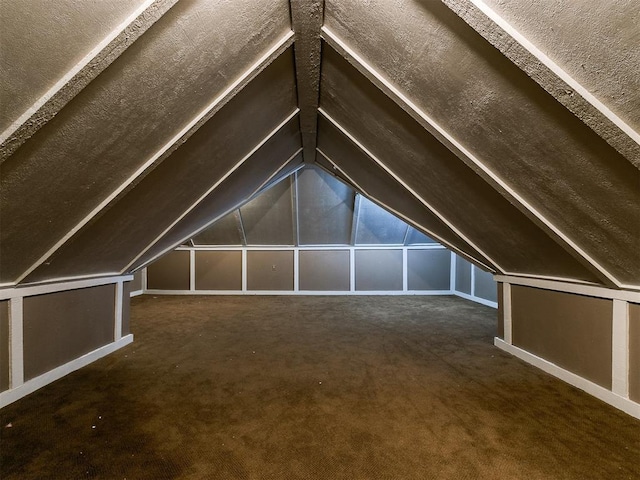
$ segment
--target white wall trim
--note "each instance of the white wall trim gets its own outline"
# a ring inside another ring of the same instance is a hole
[[[189,284],[192,291],[196,289],[196,274],[195,270],[196,266],[196,260],[195,258],[196,250],[192,248],[189,252],[189,261],[190,265],[189,270]]]
[[[614,299],[637,303],[640,303],[640,292],[624,290],[615,290],[604,287],[584,284],[585,283],[569,283],[573,280],[562,281],[550,280],[520,276],[494,275],[494,280],[514,285],[525,286],[567,293],[571,293],[599,298]]]
[[[299,254],[300,250],[298,249],[294,249],[293,264],[294,286],[294,292],[298,292],[299,290]]]
[[[122,281],[118,281],[115,285],[116,285],[115,297],[115,307],[114,330],[114,341],[118,341],[122,336],[123,309],[124,295],[124,286]]]
[[[38,285],[21,286],[0,290],[0,300],[4,300],[14,298],[45,294],[77,289],[99,286],[116,283],[120,281],[132,281],[133,275],[120,275],[100,277],[94,277],[86,279],[62,282],[36,284]]]
[[[213,296],[236,295],[275,296],[290,296],[294,295],[305,296],[314,296],[318,295],[331,296],[399,296],[405,295],[416,296],[435,296],[452,295],[455,293],[448,290],[418,291],[404,291],[400,290],[392,291],[324,291],[302,290],[296,291],[290,290],[276,291],[254,290],[238,291],[240,290],[199,290],[195,291],[183,290],[167,290],[155,289],[153,290],[148,290],[144,293],[155,295],[202,295]]]
[[[403,286],[402,290],[405,292],[409,291],[408,286],[408,249],[406,246],[402,248],[402,270],[403,274],[402,276]]]
[[[9,299],[9,377],[10,375],[9,385],[11,389],[21,386],[24,382],[24,361],[23,338],[24,334],[23,323],[23,297]]]
[[[640,420],[640,404],[632,401],[560,367],[550,362],[517,347],[509,344],[499,338],[495,338],[494,341],[495,346],[554,376],[582,390]]]
[[[512,303],[511,284],[507,283],[503,283],[502,299],[503,309],[503,330],[504,342],[510,345],[513,343],[513,334],[512,311]]]
[[[452,251],[451,250],[450,271],[450,290],[456,292],[457,292],[456,284],[457,278],[457,255]]]
[[[144,294],[144,290],[135,290],[137,291],[132,291],[130,294],[130,298],[131,298],[142,295]]]
[[[612,321],[612,391],[616,394],[628,398],[629,392],[629,303],[621,300],[613,300]]]
[[[248,276],[247,273],[248,268],[247,261],[247,250],[242,248],[241,255],[241,284],[242,292],[247,292],[247,280]]]
[[[21,385],[1,393],[0,394],[0,408],[10,404],[50,383],[55,381],[119,349],[129,344],[133,341],[133,335],[129,334],[115,342],[110,343],[67,363],[30,380]]]
[[[475,302],[492,308],[497,309],[498,305],[497,303],[489,300],[484,299],[480,297],[469,295],[463,292],[453,290],[452,294],[461,298]]]

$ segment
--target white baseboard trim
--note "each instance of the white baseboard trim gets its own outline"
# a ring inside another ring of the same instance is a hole
[[[453,294],[459,297],[487,306],[497,309],[498,307],[498,303],[475,296],[470,295],[462,292],[457,291],[453,291]]]
[[[116,341],[99,348],[65,364],[34,378],[15,388],[0,393],[0,409],[51,383],[117,350],[133,342],[133,335],[129,334]]]
[[[140,290],[130,292],[130,298],[133,297],[135,297],[144,294],[144,292],[141,288]]]
[[[198,290],[166,290],[156,289],[143,291],[145,294],[156,295],[209,295],[213,296],[220,295],[230,295],[228,296],[239,295],[270,296],[376,296],[435,296],[452,295],[453,291],[445,290],[419,291],[404,291],[400,290],[396,291],[309,291],[303,290],[295,291],[291,290],[281,291],[270,291],[252,290],[242,291],[234,290],[230,291]]]
[[[550,362],[528,352],[520,348],[509,344],[497,337],[494,340],[494,345],[504,351],[511,354],[532,365],[584,391],[626,413],[635,418],[640,419],[640,404],[629,399],[618,395],[609,390],[564,369]]]

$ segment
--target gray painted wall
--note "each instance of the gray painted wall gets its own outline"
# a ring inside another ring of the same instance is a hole
[[[355,287],[357,291],[397,291],[403,289],[402,268],[402,250],[356,250],[355,255]]]
[[[242,254],[238,251],[197,251],[195,254],[195,288],[198,290],[240,290],[242,287]]]
[[[324,251],[301,251],[299,259],[299,289],[302,291],[348,291],[350,288],[350,263],[348,250],[326,250]]]

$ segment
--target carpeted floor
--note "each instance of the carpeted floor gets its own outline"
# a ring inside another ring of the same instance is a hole
[[[328,479],[640,479],[640,422],[504,353],[493,346],[496,310],[450,297],[141,297],[134,299],[131,314],[135,343],[61,380],[0,411],[0,477],[4,479]]]

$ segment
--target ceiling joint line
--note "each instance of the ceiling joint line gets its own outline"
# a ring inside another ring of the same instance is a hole
[[[30,107],[4,131],[0,135],[0,164],[9,157],[23,144],[54,117],[66,105],[122,54],[129,47],[139,38],[168,11],[176,4],[178,0],[147,0],[142,4],[64,75]]]
[[[475,171],[483,180],[514,205],[540,228],[556,243],[575,258],[584,266],[608,284],[620,287],[621,283],[604,267],[580,247],[532,205],[528,202],[471,152],[467,149],[434,120],[423,111],[363,59],[327,28],[323,27],[323,37],[327,43],[345,58],[351,64],[362,73],[388,97],[398,105],[464,163]]]
[[[123,269],[122,273],[127,272],[135,263],[139,259],[167,234],[177,224],[189,213],[195,208],[210,194],[232,174],[248,160],[263,146],[300,113],[297,107],[291,114],[274,129],[246,155],[221,177],[184,212],[176,219],[158,236],[131,260]]]
[[[156,166],[168,157],[183,144],[203,125],[209,120],[243,88],[293,44],[293,32],[289,31],[257,61],[195,117],[179,132],[164,145],[104,200],[99,204],[20,276],[15,283],[19,283],[54,254],[92,220],[105,211],[116,201],[137,183]]]

